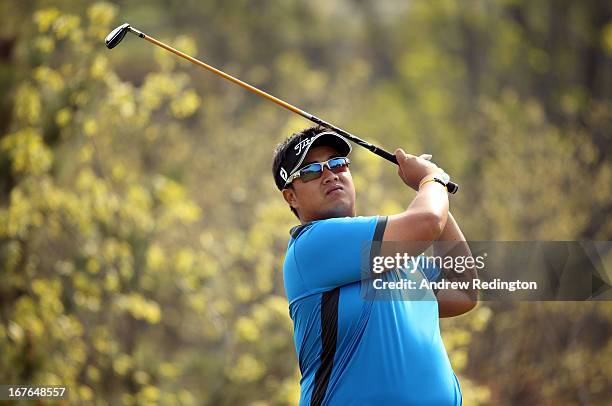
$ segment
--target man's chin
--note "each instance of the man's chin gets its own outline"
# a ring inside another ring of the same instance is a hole
[[[345,204],[336,204],[329,208],[322,214],[323,218],[329,218],[348,217],[352,217],[355,215],[353,207],[349,204],[343,203]]]

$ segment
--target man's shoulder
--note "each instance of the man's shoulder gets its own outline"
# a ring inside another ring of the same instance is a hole
[[[372,222],[376,222],[381,216],[356,216],[354,217],[336,217],[308,222],[291,228],[290,234],[293,239],[296,239],[304,234],[307,230],[322,227],[326,229],[329,227],[340,227],[355,224],[361,224],[366,225]]]

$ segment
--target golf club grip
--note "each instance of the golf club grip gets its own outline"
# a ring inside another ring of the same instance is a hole
[[[379,156],[397,165],[399,165],[395,155],[383,149],[365,141],[354,135],[319,118],[308,113],[305,114],[304,117],[315,123],[328,128],[334,131],[355,143],[365,148]],[[459,187],[456,183],[449,181],[447,185],[447,189],[449,193],[454,194],[458,191]]]
[[[383,149],[377,147],[370,144],[374,149],[369,149],[376,154],[397,165],[398,165],[397,159],[395,155]],[[447,185],[447,189],[449,193],[454,194],[458,191],[459,187],[456,183],[449,181]]]

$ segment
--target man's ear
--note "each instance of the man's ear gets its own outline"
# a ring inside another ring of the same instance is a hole
[[[299,205],[295,191],[293,187],[292,187],[287,188],[282,190],[283,197],[288,204],[295,209],[297,209]]]

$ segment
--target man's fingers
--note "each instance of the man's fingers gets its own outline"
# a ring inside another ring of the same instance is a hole
[[[405,152],[403,149],[399,148],[395,150],[395,155],[399,162],[400,160],[405,161],[411,158],[413,159],[417,157],[416,156],[409,154],[405,153]]]
[[[399,148],[395,150],[395,155],[398,162],[403,161],[405,161],[406,157],[406,155],[403,149]]]
[[[401,161],[406,161],[412,158],[413,159],[420,158],[431,162],[432,156],[433,155],[429,154],[422,154],[418,157],[410,154],[405,153],[404,149],[399,148],[395,150],[395,155],[399,163]]]

